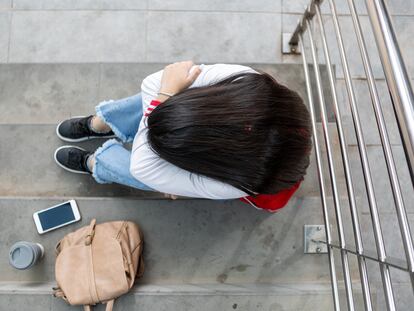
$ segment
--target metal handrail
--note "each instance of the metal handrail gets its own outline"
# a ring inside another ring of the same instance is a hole
[[[390,15],[386,6],[384,0],[366,0],[366,5],[372,26],[384,72],[398,121],[407,160],[412,182],[414,185],[414,97],[413,92],[407,72],[391,21]]]
[[[313,61],[320,109],[321,113],[324,138],[327,154],[329,172],[331,177],[330,179],[333,192],[333,197],[338,231],[338,235],[341,247],[341,256],[343,270],[348,304],[348,310],[352,311],[355,310],[352,294],[352,283],[349,268],[348,254],[342,250],[346,248],[346,243],[343,226],[341,206],[339,198],[339,193],[333,158],[333,152],[331,148],[331,141],[327,123],[328,123],[325,101],[322,88],[321,76],[319,68],[319,63],[317,60],[317,55],[312,33],[312,29],[308,18],[305,23],[307,23],[308,33],[311,45],[311,53]]]
[[[303,15],[289,41],[292,51],[298,52],[298,45],[302,53],[312,125],[314,132],[314,143],[322,201],[322,207],[326,229],[326,241],[319,241],[327,244],[335,310],[340,310],[338,286],[333,254],[333,249],[338,249],[341,255],[348,310],[355,310],[348,259],[348,253],[357,256],[365,308],[365,310],[372,310],[372,304],[366,264],[366,259],[379,263],[387,310],[396,310],[394,295],[389,268],[393,267],[409,273],[414,291],[414,254],[412,238],[395,164],[374,78],[359,20],[353,0],[348,0],[349,6],[366,75],[389,176],[408,267],[391,263],[387,256],[369,164],[367,150],[357,107],[357,101],[353,85],[334,1],[329,0],[338,47],[352,116],[367,194],[377,251],[377,258],[365,251],[362,242],[360,226],[347,150],[347,145],[344,134],[332,66],[320,6],[323,0],[312,0]],[[412,90],[385,4],[383,0],[366,0],[369,15],[373,26],[378,48],[394,107],[413,184],[414,150],[414,103]],[[312,26],[313,16],[317,16],[332,97],[350,208],[356,250],[352,250],[348,247],[343,230],[343,224],[329,131],[327,125],[327,118],[322,84]],[[333,243],[330,230],[324,178],[321,166],[321,158],[314,108],[314,103],[302,33],[308,31],[320,110],[334,204],[339,241],[339,245]]]
[[[329,0],[330,5],[333,18],[335,31],[338,43],[341,61],[344,72],[346,87],[349,97],[349,101],[356,134],[359,153],[362,166],[365,185],[366,185],[367,195],[374,232],[374,236],[376,244],[378,256],[380,261],[383,262],[386,260],[386,251],[380,221],[376,198],[371,175],[365,141],[362,131],[362,127],[357,108],[357,102],[346,54],[335,6],[333,0]],[[380,264],[380,269],[388,310],[395,310],[395,301],[393,292],[389,267],[383,264]]]
[[[335,112],[335,118],[337,126],[338,134],[341,150],[341,154],[343,163],[348,194],[350,210],[354,234],[355,243],[357,251],[360,255],[362,255],[364,251],[358,215],[354,190],[352,179],[351,170],[348,157],[347,145],[343,129],[341,117],[335,85],[335,81],[329,51],[323,20],[319,5],[315,5],[316,14],[319,24],[324,52],[327,68]],[[363,294],[364,302],[367,310],[372,311],[372,303],[370,295],[370,290],[366,264],[363,256],[359,256],[358,257],[358,262]]]
[[[409,271],[414,273],[414,251],[412,239],[406,211],[396,169],[391,146],[386,127],[378,94],[376,87],[372,70],[358,16],[355,7],[354,0],[348,0],[348,2],[357,38],[358,44],[360,49],[371,97],[380,135],[389,176],[391,182],[391,186],[395,202],[396,210],[404,246]],[[414,274],[411,274],[412,287],[414,291]]]

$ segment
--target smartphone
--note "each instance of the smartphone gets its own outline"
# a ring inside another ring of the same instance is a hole
[[[69,201],[62,203],[40,211],[34,213],[33,216],[36,227],[39,234],[42,234],[64,226],[78,221],[81,219],[80,213],[75,200],[69,200]]]

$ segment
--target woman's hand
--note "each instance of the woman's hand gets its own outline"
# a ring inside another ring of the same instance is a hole
[[[161,82],[160,92],[169,94],[174,95],[190,86],[195,80],[201,72],[200,66],[195,66],[191,72],[190,70],[194,64],[192,61],[184,61],[182,62],[177,62],[169,65],[165,67],[163,73],[162,77]]]

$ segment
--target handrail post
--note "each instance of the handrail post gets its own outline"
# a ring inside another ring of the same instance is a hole
[[[298,22],[296,28],[292,34],[291,38],[289,41],[289,45],[293,47],[294,47],[298,46],[300,38],[300,34],[304,33],[307,27],[307,23],[305,22],[309,19],[312,19],[315,14],[315,10],[313,9],[316,2],[320,4],[323,0],[312,0],[310,5],[306,8],[304,13],[302,17]]]
[[[389,88],[397,119],[407,160],[412,182],[414,186],[414,96],[408,75],[392,25],[390,16],[384,0],[366,0],[366,4],[370,20],[373,27],[373,31],[383,67],[386,80]]]

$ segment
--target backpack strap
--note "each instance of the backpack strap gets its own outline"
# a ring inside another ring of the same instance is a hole
[[[64,293],[61,289],[60,287],[53,287],[53,296],[56,297],[63,299],[65,302],[69,303],[67,298],[66,297]]]
[[[115,299],[111,299],[113,300],[110,300],[106,302],[106,307],[105,311],[113,311],[113,307]]]
[[[113,311],[113,307],[115,299],[113,299],[106,302],[106,307],[105,311]],[[90,305],[85,305],[83,306],[84,310],[85,311],[92,311],[92,309]]]
[[[92,220],[88,228],[87,233],[85,237],[85,245],[87,246],[91,244],[95,234],[96,219],[92,219]]]
[[[91,299],[94,303],[96,303],[100,302],[100,301],[96,287],[94,271],[93,262],[92,243],[95,233],[96,219],[92,219],[92,220],[89,226],[86,231],[85,240],[85,245],[89,254],[88,273],[89,291]]]

